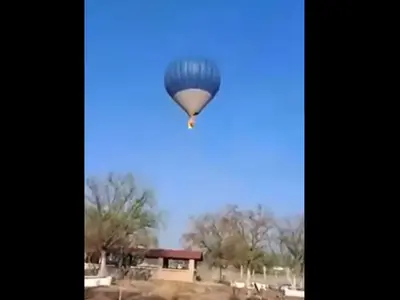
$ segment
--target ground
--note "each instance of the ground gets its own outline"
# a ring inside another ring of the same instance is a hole
[[[146,281],[120,282],[117,286],[94,288],[96,289],[87,290],[85,296],[85,300],[195,300],[242,300],[246,299],[246,291],[240,291],[234,295],[232,288],[224,285],[212,283],[189,283],[166,281],[157,281]],[[268,300],[279,300],[279,294],[272,291],[263,292],[263,299]]]

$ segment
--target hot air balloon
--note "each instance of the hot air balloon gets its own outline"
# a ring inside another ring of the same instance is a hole
[[[167,68],[165,73],[164,80],[165,89],[169,95],[189,117],[187,124],[189,129],[194,127],[195,118],[207,105],[216,95],[219,90],[221,81],[220,73],[217,66],[212,61],[205,59],[183,59],[171,62]]]

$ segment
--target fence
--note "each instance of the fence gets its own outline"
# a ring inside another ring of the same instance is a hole
[[[263,274],[259,274],[255,273],[257,274],[252,275],[250,279],[252,281],[263,283],[271,285],[275,285],[290,284],[290,283],[285,274],[273,275],[266,274],[265,278]],[[216,281],[220,280],[220,270],[216,268],[210,269],[205,266],[197,266],[197,275],[199,275],[202,281]],[[246,272],[243,273],[243,277],[241,277],[240,271],[236,269],[232,268],[224,269],[222,271],[223,280],[227,281],[246,281],[247,277]],[[297,279],[298,283],[299,283],[301,279]]]
[[[256,273],[257,274],[252,275],[250,279],[251,281],[273,285],[292,284],[287,278],[285,274],[273,275],[267,274],[264,278],[264,275]],[[197,266],[197,275],[199,275],[202,281],[220,281],[220,270],[217,268],[213,268],[211,269],[206,266],[202,265]],[[242,278],[239,270],[232,268],[222,269],[222,276],[225,281],[247,281],[247,275],[244,271]],[[152,265],[149,265],[145,267],[131,267],[135,270],[135,274],[139,272],[143,269],[152,269],[156,267]],[[115,274],[116,270],[115,266],[108,265],[107,267],[109,274]],[[98,269],[99,265],[97,264],[85,264],[85,270],[90,268],[97,267]],[[298,278],[296,283],[300,284],[301,278]]]

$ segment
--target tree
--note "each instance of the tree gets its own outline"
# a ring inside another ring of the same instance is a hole
[[[281,224],[277,224],[276,227],[278,234],[278,239],[280,244],[283,257],[286,258],[286,265],[294,274],[293,278],[292,285],[296,286],[296,277],[299,278],[303,274],[304,266],[304,215],[302,215],[297,217],[284,220]]]
[[[274,225],[272,214],[260,205],[252,210],[240,210],[238,206],[233,205],[229,205],[223,210],[217,213],[208,213],[191,219],[191,230],[182,236],[186,246],[187,245],[199,247],[204,253],[205,261],[211,266],[218,267],[222,276],[222,269],[229,265],[237,267],[244,266],[249,270],[251,269],[261,271],[265,261],[269,260],[266,253],[268,247],[269,235]]]
[[[206,263],[210,266],[219,267],[221,276],[222,269],[229,265],[237,267],[244,266],[248,271],[262,272],[264,267],[271,267],[279,265],[289,267],[298,276],[302,273],[304,265],[304,221],[303,217],[296,219],[288,219],[283,222],[277,222],[272,213],[260,204],[253,209],[241,209],[235,205],[229,205],[223,210],[216,213],[206,213],[191,219],[191,229],[182,237],[186,247],[198,247],[203,251]]]
[[[147,238],[154,236],[154,231],[158,228],[162,221],[160,214],[156,209],[156,203],[150,191],[146,190],[141,191],[136,185],[133,175],[130,173],[120,175],[110,173],[106,178],[102,179],[91,177],[87,179],[85,190],[85,251],[97,252],[101,252],[101,264],[99,274],[101,276],[107,276],[106,261],[107,251],[117,248],[130,247],[140,244]]]
[[[230,224],[224,213],[206,213],[199,216],[191,218],[190,230],[182,236],[183,245],[187,248],[199,248],[203,253],[205,261],[209,267],[217,267],[220,271],[220,280],[222,280],[222,269],[226,267],[229,262],[230,255],[228,246],[230,245],[229,239],[231,236]]]
[[[270,234],[274,227],[274,219],[272,214],[260,204],[253,209],[247,210],[241,210],[236,206],[231,206],[227,216],[230,222],[234,237],[236,254],[235,252],[236,264],[243,265],[248,269],[257,270],[261,270],[267,258],[266,252],[270,243]]]

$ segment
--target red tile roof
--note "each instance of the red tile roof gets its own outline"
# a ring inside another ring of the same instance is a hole
[[[180,250],[166,249],[151,249],[129,248],[125,248],[124,251],[126,253],[134,253],[143,255],[147,258],[167,258],[171,259],[184,260],[193,259],[199,261],[203,260],[203,256],[201,251]],[[108,252],[113,253],[119,253],[120,249],[118,248],[108,249]]]
[[[188,259],[192,259],[201,261],[202,259],[202,252],[198,251],[183,250],[163,249],[148,249],[145,254],[146,259],[147,258],[157,258],[162,257],[160,258],[179,259],[185,260]]]

